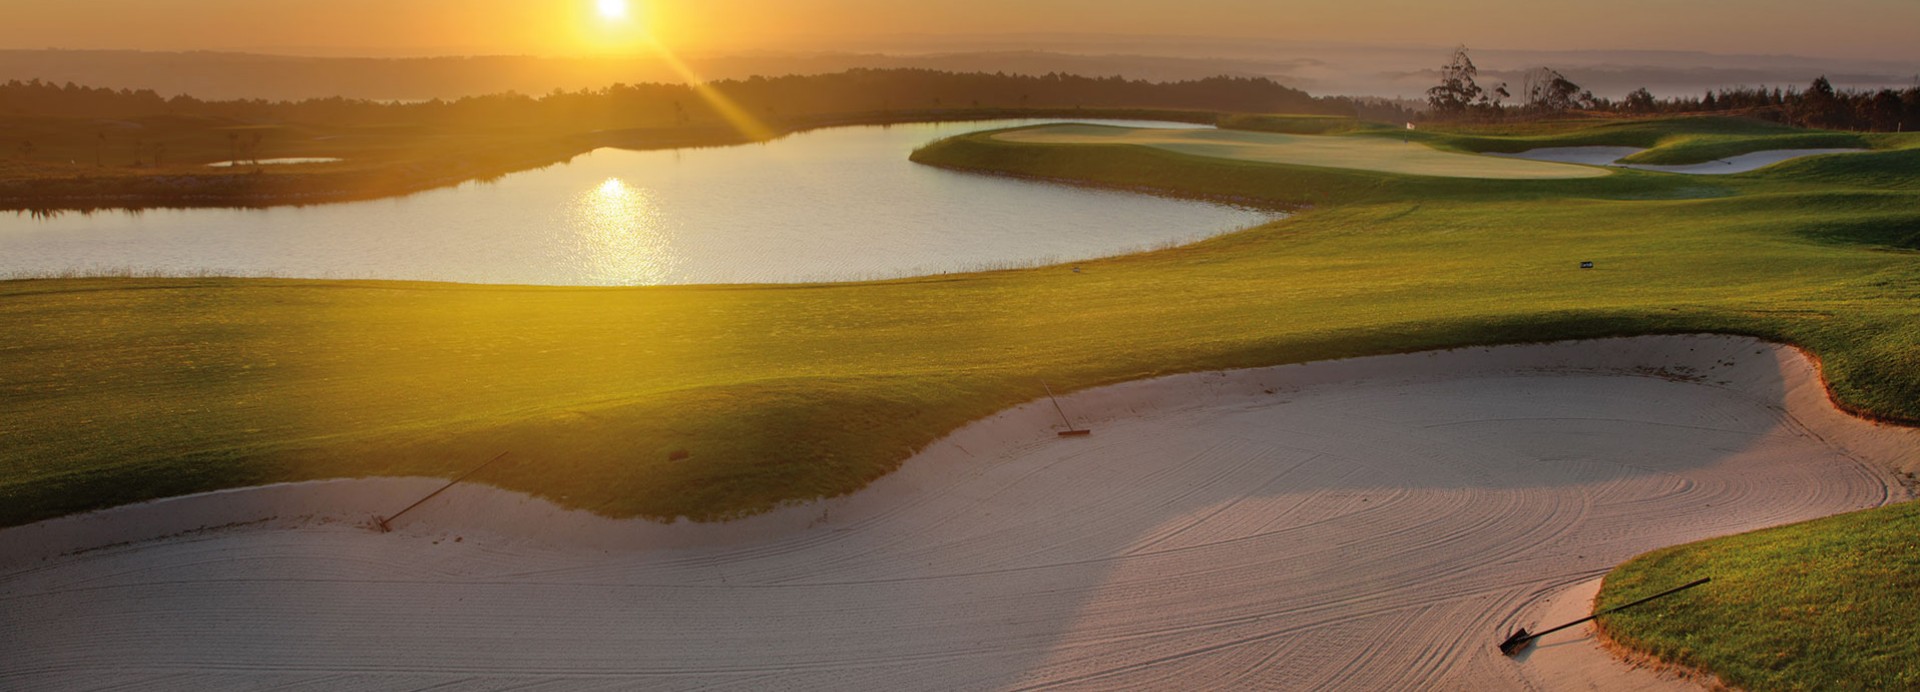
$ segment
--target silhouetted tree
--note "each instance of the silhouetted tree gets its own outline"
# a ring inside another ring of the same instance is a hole
[[[1469,115],[1496,117],[1501,114],[1501,101],[1511,96],[1503,82],[1489,91],[1477,83],[1478,71],[1464,45],[1455,48],[1447,64],[1441,67],[1440,83],[1427,91],[1429,108],[1436,117],[1453,118]]]
[[[1901,131],[1902,127],[1902,101],[1901,94],[1891,89],[1883,89],[1874,93],[1870,102],[1863,102],[1866,112],[1862,119],[1868,123],[1868,129],[1879,131]]]
[[[1809,127],[1835,127],[1841,119],[1836,112],[1838,103],[1837,95],[1829,80],[1823,75],[1814,80],[1793,109],[1796,124]]]
[[[1593,95],[1551,68],[1541,67],[1527,72],[1523,84],[1524,111],[1539,114],[1558,113],[1577,108],[1591,108],[1595,104]]]
[[[1628,94],[1625,98],[1623,104],[1624,109],[1629,113],[1642,114],[1655,113],[1658,107],[1655,98],[1646,88],[1642,87]]]
[[[1468,54],[1467,48],[1463,45],[1455,48],[1446,64],[1440,68],[1440,83],[1427,91],[1428,103],[1434,113],[1443,116],[1457,116],[1465,113],[1477,103],[1484,103],[1488,98],[1485,91],[1477,84],[1478,71]]]
[[[1905,131],[1911,125],[1920,125],[1920,87],[1907,90],[1896,92],[1896,97],[1899,102],[1897,106],[1894,131]],[[1909,123],[1910,118],[1913,122]]]

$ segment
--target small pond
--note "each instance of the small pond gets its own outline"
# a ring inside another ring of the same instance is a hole
[[[60,214],[49,218],[0,213],[0,277],[96,274],[267,276],[309,278],[357,278],[556,285],[627,285],[858,280],[1030,265],[1106,256],[1200,239],[1269,221],[1276,214],[1215,204],[945,171],[907,161],[910,150],[936,139],[971,131],[1043,121],[981,122],[825,129],[755,145],[643,152],[602,149],[544,169],[391,199],[301,207],[125,211]]]

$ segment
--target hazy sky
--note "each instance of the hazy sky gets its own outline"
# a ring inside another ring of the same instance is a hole
[[[1374,0],[634,0],[630,19],[615,22],[601,17],[595,0],[0,0],[0,48],[238,49],[274,52],[385,55],[476,53],[574,55],[638,50],[643,32],[679,51],[712,51],[859,48],[864,41],[907,35],[1053,33],[1259,37],[1293,41],[1450,45],[1460,43],[1487,49],[1658,49],[1920,61],[1920,0]]]

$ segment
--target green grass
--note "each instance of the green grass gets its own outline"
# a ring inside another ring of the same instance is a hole
[[[1393,128],[1387,125],[1363,121],[1352,117],[1316,115],[1283,115],[1233,114],[1220,117],[1216,123],[1218,127],[1225,129],[1303,135],[1332,135],[1371,131],[1383,132]]]
[[[1626,163],[1661,165],[1695,164],[1763,150],[1823,148],[1867,148],[1896,146],[1880,135],[1808,130],[1743,118],[1706,116],[1663,119],[1624,120],[1610,119],[1562,120],[1476,126],[1442,126],[1422,128],[1409,133],[1389,128],[1352,130],[1358,134],[1396,138],[1408,136],[1440,149],[1478,153],[1516,153],[1538,148],[1597,146],[1634,147],[1646,150],[1625,158]]]
[[[973,134],[916,152],[925,163],[1294,208],[1294,218],[1182,248],[1056,267],[851,284],[600,289],[284,280],[119,278],[0,281],[0,526],[187,492],[271,482],[360,475],[457,474],[503,451],[512,454],[478,480],[615,516],[726,518],[858,489],[958,425],[1041,395],[1038,379],[1071,390],[1167,374],[1468,345],[1654,333],[1731,332],[1798,344],[1821,356],[1835,396],[1851,409],[1893,419],[1920,420],[1920,255],[1912,251],[1920,198],[1912,139],[1877,138],[1884,152],[1790,163],[1759,172],[1708,179],[1633,171],[1582,180],[1492,181],[1235,161],[1143,147],[1018,144]],[[1864,591],[1900,586],[1844,556],[1785,562],[1820,575],[1763,584],[1785,593],[1812,579]],[[1770,687],[1817,686],[1852,669],[1805,643],[1810,672]],[[1717,617],[1806,639],[1864,634],[1767,625],[1773,614],[1730,610]],[[1656,650],[1672,637],[1617,619],[1615,634]],[[1583,137],[1582,130],[1557,123],[1553,132],[1464,132],[1458,137]],[[1920,534],[1914,514],[1869,514],[1908,536]],[[1885,602],[1907,623],[1920,616],[1920,598]],[[1694,132],[1699,121],[1672,121],[1674,132]],[[1605,598],[1621,599],[1625,582],[1612,583]]]
[[[1790,149],[1870,149],[1870,140],[1860,135],[1840,132],[1807,132],[1761,136],[1687,135],[1663,139],[1657,146],[1624,158],[1624,163],[1658,165],[1684,165],[1702,163],[1760,151]]]
[[[1920,611],[1913,603],[1920,590],[1920,538],[1912,529],[1920,523],[1920,503],[1908,503],[1652,552],[1624,564],[1608,576],[1598,607],[1610,607],[1704,575],[1714,582],[1677,597],[1605,617],[1602,625],[1615,640],[1672,661],[1712,672],[1730,684],[1754,690],[1920,690]]]
[[[1027,144],[1059,144],[1148,147],[1178,153],[1256,163],[1273,163],[1370,171],[1404,175],[1517,180],[1590,178],[1607,176],[1609,171],[1593,167],[1510,158],[1481,156],[1441,150],[1408,141],[1397,142],[1373,137],[1344,137],[1222,130],[1190,130],[1064,124],[1034,126],[1006,131],[994,136],[999,140]]]

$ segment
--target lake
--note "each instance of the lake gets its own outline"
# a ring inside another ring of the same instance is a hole
[[[1033,265],[1106,256],[1201,239],[1266,222],[1277,214],[1216,204],[947,171],[911,163],[906,155],[927,142],[965,132],[1049,121],[986,121],[982,122],[831,128],[746,146],[640,152],[604,148],[552,167],[392,199],[298,207],[121,211],[34,217],[25,213],[0,215],[0,277],[109,274],[377,279],[553,285],[640,285],[861,280]]]

